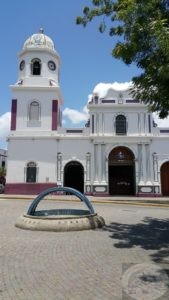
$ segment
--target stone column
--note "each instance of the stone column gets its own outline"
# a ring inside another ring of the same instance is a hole
[[[97,182],[98,182],[98,144],[94,144],[94,181]]]
[[[142,149],[142,163],[143,169],[142,174],[143,174],[142,178],[144,183],[145,184],[147,180],[147,157],[145,144],[143,142]]]
[[[99,118],[98,122],[99,124],[98,129],[98,133],[99,135],[102,134],[102,113],[99,113],[98,116],[98,120]]]
[[[57,155],[57,181],[61,182],[61,177],[62,163],[62,156],[61,152],[58,152]]]
[[[86,181],[89,182],[91,181],[91,154],[88,152],[86,155]]]
[[[142,159],[143,161],[142,148],[142,144],[138,144],[138,175],[139,173],[138,180],[139,184],[143,184],[143,163]]]
[[[140,113],[138,113],[138,133],[141,134],[141,124],[140,117]]]
[[[96,117],[96,134],[100,133],[99,132],[99,114],[97,112]]]
[[[146,136],[147,134],[147,115],[148,114],[144,113],[144,132]]]
[[[136,187],[138,184],[140,179],[138,178],[140,178],[139,165],[138,158],[134,160],[135,164],[135,174],[136,180],[135,178]]]
[[[151,160],[150,155],[150,146],[149,144],[145,144],[146,161],[146,182],[150,182],[151,180],[150,163],[150,158]]]
[[[144,132],[144,114],[142,113],[140,113],[140,134],[142,135]]]
[[[98,147],[98,151],[97,155],[98,153],[97,159],[98,157],[97,163],[98,167],[97,165],[98,171],[98,182],[100,183],[101,182],[102,174],[102,154],[101,149],[102,151],[101,146],[101,145],[99,142]]]
[[[101,181],[104,182],[106,181],[106,167],[105,152],[105,144],[101,144]]]
[[[153,173],[154,181],[157,182],[158,182],[158,160],[157,155],[154,151],[153,156]]]
[[[103,117],[105,117],[103,112],[102,115],[102,133],[104,136],[105,130],[105,118]]]

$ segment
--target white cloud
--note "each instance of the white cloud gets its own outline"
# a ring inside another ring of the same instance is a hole
[[[11,113],[9,112],[6,113],[0,116],[0,138],[4,138],[5,137],[9,134],[10,128]]]
[[[97,95],[101,98],[104,98],[107,93],[107,92],[109,89],[113,89],[117,91],[123,91],[128,89],[132,86],[132,82],[128,82],[120,83],[116,82],[112,83],[104,83],[100,82],[102,83],[97,84],[94,89],[93,92],[94,93],[99,94]],[[91,95],[89,95],[88,97],[89,101],[91,99]]]
[[[63,111],[63,116],[68,118],[73,124],[78,124],[82,122],[87,121],[89,116],[88,114],[87,107],[85,106],[82,111],[74,110],[76,109],[65,108]]]
[[[92,99],[93,95],[91,94],[89,94],[88,97],[88,102],[89,104]]]
[[[159,119],[159,118],[157,113],[153,113],[153,117],[156,124],[157,123],[158,126],[161,127],[169,127],[169,117],[168,117],[164,119]]]
[[[0,116],[0,148],[3,149],[7,149],[6,138],[9,133],[10,129],[10,125],[11,113],[9,112],[6,113]]]
[[[87,105],[85,107],[84,105],[83,112],[87,114],[88,118],[89,117]]]
[[[66,124],[66,120],[62,119],[62,125],[65,125]]]

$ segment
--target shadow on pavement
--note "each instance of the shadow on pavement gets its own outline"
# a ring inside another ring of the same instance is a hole
[[[141,223],[133,224],[111,223],[108,225],[104,226],[103,230],[109,231],[111,233],[110,237],[118,242],[113,243],[116,248],[131,248],[136,246],[140,246],[142,248],[146,250],[156,250],[156,252],[151,255],[153,261],[157,263],[162,263],[164,262],[169,264],[169,219],[161,219],[146,217]]]

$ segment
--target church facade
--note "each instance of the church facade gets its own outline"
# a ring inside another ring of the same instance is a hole
[[[121,195],[154,196],[169,195],[169,128],[160,128],[155,125],[152,114],[145,105],[137,99],[133,99],[129,89],[119,91],[110,87],[103,99],[97,94],[93,94],[92,100],[88,104],[89,120],[84,128],[62,128],[62,97],[59,82],[60,59],[52,40],[42,32],[33,35],[26,40],[19,55],[19,74],[17,83],[11,86],[12,94],[11,117],[11,130],[8,139],[8,156],[6,185],[5,192],[9,194],[36,194],[49,187],[58,186],[70,186],[90,195],[116,196]]]

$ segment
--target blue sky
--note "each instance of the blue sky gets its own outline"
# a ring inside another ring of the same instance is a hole
[[[138,69],[134,66],[128,67],[120,61],[112,58],[111,51],[113,44],[113,39],[106,34],[101,34],[97,31],[99,20],[94,21],[85,28],[75,25],[75,20],[77,16],[82,15],[83,6],[90,6],[91,0],[34,0],[24,1],[18,0],[14,1],[8,0],[2,0],[0,3],[0,29],[1,45],[0,66],[1,70],[0,83],[0,148],[4,147],[4,137],[7,133],[7,123],[9,123],[9,113],[11,106],[11,92],[9,86],[17,81],[18,77],[18,60],[17,55],[21,50],[25,40],[34,33],[38,32],[41,27],[43,27],[46,35],[50,36],[55,43],[55,47],[61,58],[61,89],[64,100],[63,110],[68,109],[72,109],[83,114],[83,109],[87,102],[89,93],[91,94],[95,86],[101,82],[105,83],[120,82],[129,82],[134,75],[138,74]],[[65,126],[72,126],[70,119],[65,117],[64,122]],[[84,125],[79,121],[78,127]]]

